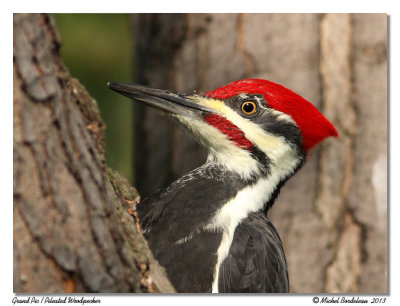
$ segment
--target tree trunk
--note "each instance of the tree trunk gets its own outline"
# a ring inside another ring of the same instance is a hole
[[[281,194],[271,213],[271,217],[283,240],[289,267],[289,274],[292,292],[356,292],[387,293],[387,210],[386,169],[387,159],[387,56],[387,16],[382,14],[140,14],[132,17],[137,50],[137,79],[139,83],[182,92],[204,92],[241,78],[264,78],[281,84],[295,91],[314,104],[338,128],[339,138],[326,140],[311,153],[305,167],[282,188]],[[159,188],[164,187],[189,170],[203,163],[206,155],[205,151],[183,133],[180,128],[172,125],[155,110],[136,104],[136,172],[141,181],[136,184],[140,193],[147,195]]]
[[[153,258],[136,222],[135,207],[139,196],[126,180],[105,165],[103,136],[105,127],[99,115],[96,102],[87,93],[77,80],[71,78],[61,61],[59,55],[60,40],[49,16],[38,14],[14,14],[14,110],[14,267],[14,292],[58,293],[69,292],[172,292],[173,288],[165,276],[164,271]]]

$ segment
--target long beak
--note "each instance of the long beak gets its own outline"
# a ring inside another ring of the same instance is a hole
[[[199,114],[206,113],[215,113],[215,111],[211,109],[193,102],[193,101],[183,95],[174,93],[164,90],[150,88],[142,85],[126,84],[112,82],[108,82],[107,86],[111,89],[134,100],[144,103],[161,110],[175,114],[193,117]]]

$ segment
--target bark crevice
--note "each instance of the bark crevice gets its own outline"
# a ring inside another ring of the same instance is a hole
[[[111,175],[105,164],[103,135],[105,126],[100,117],[96,103],[76,80],[72,79],[62,63],[58,54],[59,41],[50,18],[44,14],[14,14],[14,256],[14,292],[174,292],[163,270],[154,259],[135,221],[129,213],[132,208],[113,188],[116,184],[129,185],[123,176]],[[137,202],[139,197],[136,191],[130,187],[130,204]]]

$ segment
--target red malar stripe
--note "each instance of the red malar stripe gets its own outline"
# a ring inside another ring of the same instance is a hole
[[[216,128],[228,137],[228,139],[234,142],[236,146],[244,149],[249,150],[253,147],[253,144],[246,138],[244,134],[237,126],[233,124],[228,120],[216,114],[209,114],[204,117],[205,121]]]

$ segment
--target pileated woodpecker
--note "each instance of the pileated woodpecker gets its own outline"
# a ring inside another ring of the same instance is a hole
[[[244,79],[203,94],[186,95],[143,86],[108,82],[108,87],[132,99],[160,109],[179,122],[191,132],[197,140],[210,151],[205,164],[183,176],[167,188],[159,191],[144,200],[137,206],[138,214],[145,236],[153,253],[162,266],[166,268],[167,275],[178,292],[289,292],[287,265],[280,237],[266,214],[273,204],[283,184],[304,164],[307,153],[313,146],[328,136],[338,136],[335,128],[312,104],[283,86],[262,79]]]

